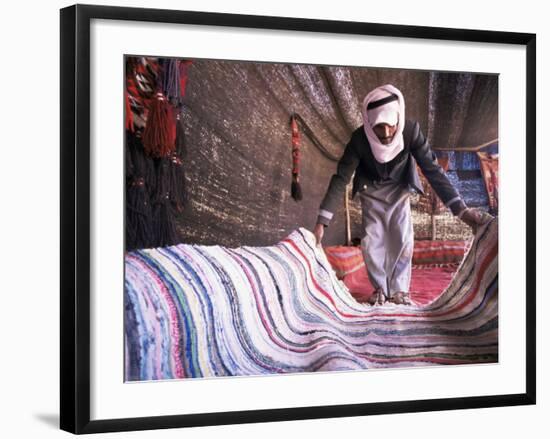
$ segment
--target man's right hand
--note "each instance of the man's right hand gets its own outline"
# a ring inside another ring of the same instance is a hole
[[[322,237],[323,239],[324,230],[325,226],[322,224],[318,223],[315,227],[313,232],[315,236],[316,240],[316,245],[319,246],[321,245]]]
[[[459,218],[471,228],[474,235],[477,231],[478,227],[492,220],[493,216],[479,209],[471,208],[466,207],[459,215]]]

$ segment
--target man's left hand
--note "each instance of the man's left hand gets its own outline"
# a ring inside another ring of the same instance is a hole
[[[481,225],[483,225],[491,221],[494,217],[488,213],[485,212],[479,209],[471,208],[466,208],[460,215],[460,219],[469,226],[472,230],[474,234],[477,232],[477,228]]]

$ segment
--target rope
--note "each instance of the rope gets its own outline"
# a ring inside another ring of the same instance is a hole
[[[299,123],[300,127],[303,132],[310,140],[313,144],[322,154],[324,156],[328,159],[334,162],[338,162],[340,157],[335,156],[320,142],[313,132],[309,126],[298,113],[293,113],[291,116],[291,122],[293,118]]]

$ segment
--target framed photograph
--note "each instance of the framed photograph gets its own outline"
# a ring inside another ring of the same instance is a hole
[[[74,434],[535,404],[535,180],[535,80],[536,38],[534,34],[170,10],[77,5],[61,9],[61,389],[61,428]]]

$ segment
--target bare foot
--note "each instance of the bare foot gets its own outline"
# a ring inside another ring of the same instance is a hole
[[[387,299],[385,295],[381,289],[376,289],[373,293],[368,300],[369,304],[374,306],[379,305],[383,305],[387,300]]]
[[[396,293],[388,300],[391,302],[398,305],[412,305],[412,303],[410,300],[410,296],[408,292],[400,291]]]

